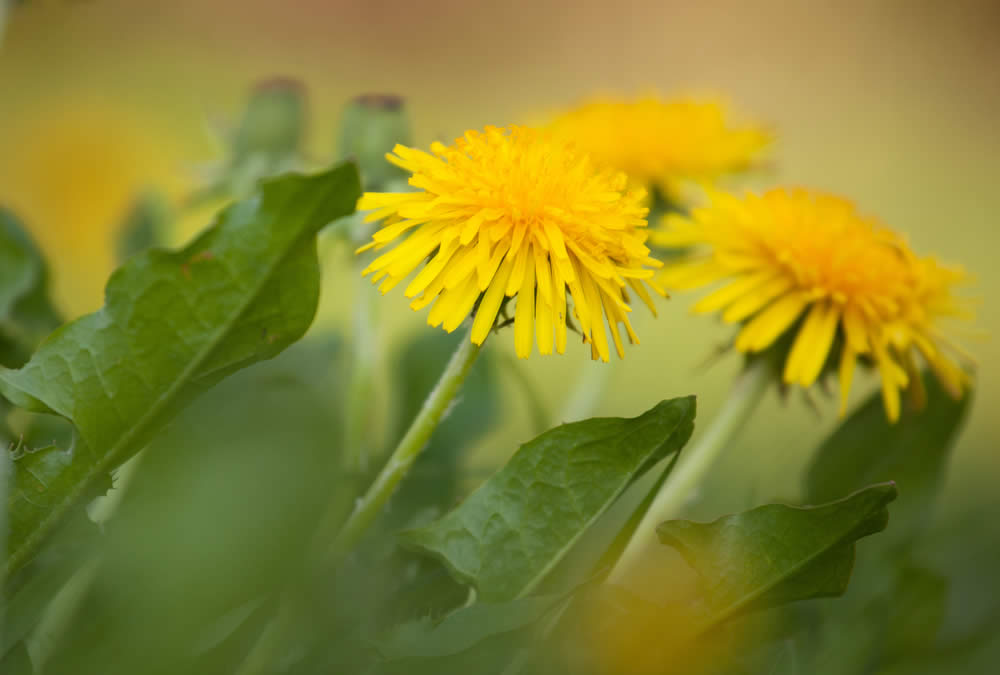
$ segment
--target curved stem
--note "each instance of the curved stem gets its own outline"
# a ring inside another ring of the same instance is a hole
[[[354,547],[382,509],[421,452],[460,388],[480,351],[480,347],[471,341],[471,322],[470,328],[459,344],[435,387],[425,401],[420,411],[379,474],[367,491],[358,501],[354,510],[335,538],[327,556],[327,564],[335,565]]]
[[[699,485],[733,438],[750,418],[773,376],[769,359],[759,357],[750,361],[736,379],[728,397],[708,428],[691,450],[682,453],[679,464],[667,479],[662,489],[653,501],[608,578],[610,583],[619,583],[635,566],[648,547],[657,541],[656,528],[661,523],[677,517],[681,509],[696,493]]]
[[[456,395],[480,351],[480,347],[471,341],[471,321],[470,328],[459,344],[433,390],[385,465],[365,494],[359,499],[352,513],[333,538],[333,543],[317,562],[321,570],[334,569],[357,544],[374,521],[422,451]],[[277,614],[267,626],[241,664],[236,675],[256,675],[267,672],[290,633],[302,599],[291,592],[282,597]],[[326,541],[327,528],[338,526],[334,519],[328,519],[319,529],[317,541]]]

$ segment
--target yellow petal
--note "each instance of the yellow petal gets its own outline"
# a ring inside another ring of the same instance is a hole
[[[552,353],[553,347],[554,316],[552,308],[544,298],[539,295],[536,299],[536,322],[537,342],[540,354],[547,355]]]
[[[711,313],[722,310],[743,296],[749,293],[770,280],[776,275],[769,270],[735,278],[730,282],[706,296],[693,306],[692,311],[699,314]]]
[[[591,313],[591,319],[587,333],[601,359],[606,362],[610,362],[610,354],[600,296],[598,289],[592,277],[586,274],[581,274],[582,289],[586,296],[588,309]]]
[[[557,265],[551,265],[553,287],[554,309],[554,321],[556,340],[556,351],[561,354],[565,353],[567,338],[566,315],[566,286],[563,280],[560,269]]]
[[[510,278],[508,281],[506,289],[506,295],[511,297],[517,293],[521,287],[528,267],[528,262],[531,258],[530,247],[523,247],[519,248],[512,246],[511,251],[508,255],[514,255],[515,259]],[[534,268],[533,263],[530,267]]]
[[[534,260],[537,284],[540,296],[550,305],[552,304],[552,289],[551,282],[552,278],[549,267],[548,254],[539,247],[534,248]]]
[[[493,326],[503,299],[505,288],[513,266],[513,259],[509,255],[503,260],[485,293],[476,314],[471,335],[471,341],[478,345],[482,345]]]
[[[779,276],[765,283],[759,287],[747,293],[730,305],[722,315],[723,320],[730,323],[740,322],[760,310],[773,300],[787,292],[792,286],[792,281],[784,276]]]
[[[480,294],[475,277],[470,275],[466,280],[466,282],[461,288],[457,288],[451,291],[457,294],[457,300],[444,320],[442,326],[448,333],[452,332],[460,326],[469,315],[475,304]]]
[[[786,363],[784,374],[784,382],[797,382],[806,388],[814,382],[827,358],[834,336],[840,312],[836,306],[828,303],[817,303],[810,311],[796,339]]]
[[[517,304],[515,316],[515,350],[518,357],[524,359],[530,357],[534,335],[534,303],[535,295],[534,264],[526,265],[520,289],[517,294]],[[530,257],[530,248],[524,257]]]
[[[730,270],[720,265],[711,259],[705,259],[685,263],[681,263],[665,268],[657,280],[666,287],[681,290],[693,289],[713,282],[730,275]]]
[[[808,303],[808,296],[804,293],[789,293],[767,307],[744,326],[737,338],[735,344],[736,349],[743,352],[756,352],[767,348],[794,323]]]
[[[632,279],[628,280],[629,285],[649,308],[653,316],[657,317],[657,311],[652,299],[642,282]]]
[[[408,286],[404,292],[405,297],[411,298],[415,296],[427,287],[439,273],[443,270],[459,247],[458,242],[454,240],[448,244],[443,244],[438,252],[426,266],[422,269]]]

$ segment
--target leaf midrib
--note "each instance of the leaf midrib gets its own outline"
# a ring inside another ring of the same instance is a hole
[[[36,547],[46,538],[68,509],[78,502],[97,476],[112,469],[117,459],[180,392],[187,383],[192,380],[194,374],[252,305],[277,269],[285,261],[305,235],[289,239],[284,251],[265,267],[266,273],[258,276],[258,282],[247,295],[246,299],[214,333],[172,383],[119,439],[86,473],[85,477],[40,521],[38,525],[17,549],[9,552],[0,579],[6,579],[23,565]],[[324,190],[309,210],[302,222],[308,222],[314,217],[328,197],[330,190]]]
[[[702,623],[695,631],[695,635],[701,635],[737,614],[747,606],[775,587],[783,581],[792,577],[824,554],[844,544],[845,539],[863,523],[871,517],[870,514],[863,519],[855,522],[853,526],[840,534],[833,543],[808,556],[769,583],[762,586],[756,591],[748,594],[715,614],[712,618]],[[880,502],[879,508],[885,508],[885,502]],[[852,498],[849,496],[844,500]]]
[[[610,507],[631,483],[631,479],[640,469],[646,465],[646,460],[660,450],[676,432],[681,420],[677,420],[670,431],[663,437],[662,441],[650,450],[636,466],[635,470],[629,472],[622,482],[588,521],[554,554],[550,560],[526,585],[514,598],[522,598],[535,589],[538,585],[564,557],[566,552],[572,548],[575,544]],[[657,419],[650,419],[647,423],[633,430],[623,438],[623,441],[645,429],[648,425],[656,423]]]

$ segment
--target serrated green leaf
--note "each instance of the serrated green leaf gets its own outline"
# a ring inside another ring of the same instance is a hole
[[[22,365],[28,358],[39,340],[59,324],[58,318],[48,299],[46,265],[36,246],[20,224],[10,212],[0,208],[0,366],[14,367]]]
[[[819,506],[797,507],[775,504],[766,505],[742,513],[726,516],[708,524],[685,521],[668,521],[657,529],[662,542],[675,548],[699,574],[710,611],[705,627],[715,626],[737,615],[810,598],[838,596],[846,590],[853,566],[856,540],[883,530],[888,522],[887,504],[897,497],[895,484],[888,483],[869,487],[840,500]]]
[[[152,250],[135,257],[113,274],[107,286],[105,308],[66,325],[49,337],[22,370],[0,370],[0,391],[15,404],[37,411],[57,413],[73,422],[81,438],[76,450],[25,472],[16,468],[16,481],[9,504],[13,525],[9,539],[7,574],[23,564],[38,540],[109,471],[143,447],[158,428],[196,395],[242,367],[275,356],[305,333],[315,314],[319,292],[319,270],[315,235],[324,225],[352,211],[359,193],[358,173],[352,165],[343,165],[315,176],[289,175],[263,183],[255,196],[226,208],[215,225],[185,248],[175,252]]]
[[[876,393],[836,429],[817,451],[807,474],[805,487],[806,499],[813,503],[820,503],[877,482],[892,481],[899,486],[902,496],[894,509],[893,539],[909,537],[924,528],[943,478],[948,457],[973,397],[968,393],[960,400],[953,399],[941,388],[936,379],[924,374],[927,402],[922,410],[907,410],[896,424],[890,424],[885,418],[880,394]]]
[[[520,597],[532,591],[590,527],[638,476],[664,457],[679,450],[692,434],[695,411],[693,396],[662,402],[636,419],[598,418],[557,427],[520,447],[508,464],[466,499],[460,506],[429,526],[402,534],[404,544],[440,558],[458,579],[474,585],[485,602],[499,602]]]

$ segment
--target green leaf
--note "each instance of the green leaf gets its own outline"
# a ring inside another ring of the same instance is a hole
[[[401,623],[376,642],[375,647],[382,657],[387,660],[440,657],[454,655],[472,648],[489,637],[522,629],[536,622],[566,598],[567,593],[523,597],[502,603],[491,604],[479,603],[454,611],[437,623],[429,618]]]
[[[692,433],[696,406],[693,396],[665,401],[639,417],[631,419],[614,418],[592,419],[557,427],[522,446],[504,468],[489,479],[453,511],[429,526],[403,533],[403,543],[441,559],[459,580],[473,584],[485,602],[499,602],[523,596],[533,590],[579,539],[637,477],[666,456],[680,449]]]
[[[162,244],[170,219],[169,206],[164,197],[156,192],[150,191],[141,195],[131,207],[125,218],[118,235],[117,248],[118,259],[123,262],[136,254]]]
[[[28,358],[40,339],[59,325],[59,320],[48,299],[46,266],[36,246],[12,214],[0,208],[0,365],[11,367],[22,365]]]
[[[324,225],[352,211],[359,193],[358,173],[352,165],[344,165],[314,176],[291,175],[262,183],[259,193],[224,210],[214,226],[185,248],[174,252],[153,250],[137,256],[114,273],[107,286],[105,308],[68,324],[49,337],[22,370],[0,370],[0,391],[15,404],[37,411],[57,413],[73,422],[81,438],[73,452],[53,453],[27,470],[16,466],[16,481],[9,503],[12,523],[6,568],[8,573],[25,562],[40,539],[112,469],[143,447],[158,428],[195,396],[232,372],[258,361],[274,357],[306,332],[316,312],[319,292],[319,269],[315,235]]]
[[[880,395],[876,393],[845,421],[819,448],[807,473],[805,488],[806,500],[819,504],[876,482],[895,481],[903,495],[894,509],[893,539],[910,536],[924,529],[943,479],[950,450],[970,406],[972,396],[968,393],[962,400],[954,400],[941,387],[935,378],[924,375],[927,403],[923,410],[907,410],[896,424],[889,424],[885,417]]]
[[[235,672],[236,664],[210,672],[191,668],[203,647],[223,638],[227,627],[242,631],[224,619],[234,608],[272,597],[301,574],[303,559],[340,477],[342,417],[340,409],[347,354],[339,342],[314,333],[273,359],[243,370],[219,384],[182,413],[148,445],[113,517],[105,523],[100,565],[90,592],[59,640],[46,667],[49,673],[150,673]],[[274,610],[264,602],[264,614]]]
[[[889,624],[891,631],[887,636],[887,643],[883,647],[889,654],[903,657],[914,649],[933,644],[946,617],[948,597],[948,579],[933,570],[914,566],[908,566],[896,571],[899,577],[892,594],[893,601],[889,606]]]
[[[854,563],[855,541],[884,529],[888,521],[887,504],[897,497],[896,485],[889,483],[869,487],[840,500],[820,506],[796,507],[777,504],[766,505],[742,513],[726,516],[707,524],[684,521],[669,521],[657,528],[661,541],[675,548],[700,575],[710,612],[702,631],[741,614],[810,598],[839,596],[846,590]]]

